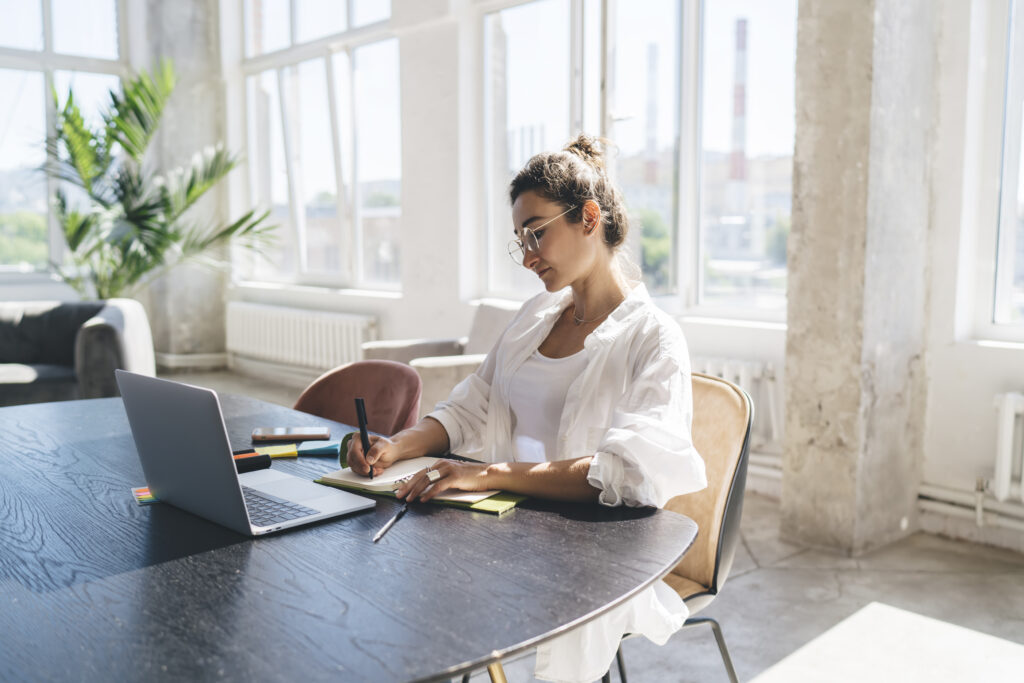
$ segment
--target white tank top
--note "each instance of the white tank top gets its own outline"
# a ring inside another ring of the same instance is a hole
[[[565,358],[553,359],[542,355],[538,350],[533,353],[514,374],[511,381],[510,407],[512,415],[512,435],[515,462],[544,462],[556,459],[558,430],[569,386],[583,371],[587,363],[586,354],[583,350]]]

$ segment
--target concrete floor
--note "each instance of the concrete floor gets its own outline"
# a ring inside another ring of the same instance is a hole
[[[787,677],[783,660],[801,648],[812,649],[820,636],[872,603],[880,603],[1017,644],[1024,644],[1024,554],[918,533],[860,558],[849,558],[788,543],[779,538],[779,505],[771,498],[747,494],[741,527],[742,539],[731,574],[721,594],[704,613],[720,621],[740,680],[749,681],[776,666],[774,680],[855,680],[835,670],[821,672],[821,677]],[[635,682],[728,681],[711,631],[701,628],[680,632],[661,648],[640,637],[626,641],[622,647],[630,680]],[[291,406],[301,390],[269,386],[254,379],[221,372],[169,376],[174,379]],[[1011,646],[1015,674],[1010,679],[986,674],[982,664],[970,663],[979,680],[1024,680],[1024,647]],[[505,664],[509,683],[532,682],[533,656]],[[847,651],[861,660],[872,652],[871,643],[851,642]],[[906,667],[908,662],[878,662],[878,671],[893,671],[896,664]],[[890,657],[906,657],[915,650],[909,645]],[[962,676],[946,678],[930,673],[928,680],[964,680]],[[488,680],[484,672],[473,676],[474,683]]]

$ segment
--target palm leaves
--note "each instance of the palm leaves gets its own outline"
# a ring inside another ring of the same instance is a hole
[[[269,243],[274,226],[263,224],[268,213],[249,212],[233,222],[217,225],[190,218],[189,209],[237,165],[238,159],[219,145],[194,155],[189,165],[160,174],[147,170],[144,158],[176,81],[172,63],[163,60],[152,77],[145,71],[124,85],[122,94],[112,91],[110,105],[101,113],[102,127],[93,131],[84,119],[72,92],[62,106],[54,92],[58,115],[52,138],[48,138],[46,172],[61,183],[54,202],[56,216],[63,229],[70,254],[65,264],[53,264],[62,278],[81,292],[107,298],[133,292],[164,271],[185,260],[197,259],[222,246],[233,244],[260,251]]]

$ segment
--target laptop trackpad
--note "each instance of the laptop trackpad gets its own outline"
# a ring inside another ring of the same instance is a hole
[[[262,470],[255,472],[247,473],[239,477],[242,484],[258,491],[299,503],[304,503],[311,499],[323,496],[325,487],[295,476],[269,470]]]

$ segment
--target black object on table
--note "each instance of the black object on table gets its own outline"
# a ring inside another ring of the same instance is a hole
[[[401,502],[381,496],[376,509],[253,540],[165,504],[137,506],[129,489],[144,484],[120,398],[2,407],[0,422],[0,680],[184,680],[220,678],[247,680],[439,681],[481,669],[493,661],[520,653],[610,609],[662,577],[680,560],[697,533],[692,520],[670,512],[530,500],[501,517],[438,505],[424,505],[389,532],[384,543],[372,544],[372,533],[396,512]],[[233,447],[247,446],[254,425],[295,423],[294,411],[252,399],[227,395],[220,397]],[[333,466],[315,457],[293,461],[276,460],[272,466],[313,479]],[[352,427],[317,418],[342,433]]]

